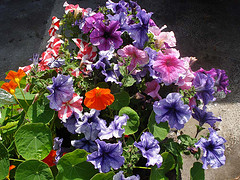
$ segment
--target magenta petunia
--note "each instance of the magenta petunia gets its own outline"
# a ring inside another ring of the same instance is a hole
[[[123,48],[124,49],[120,49],[116,52],[122,57],[126,57],[124,58],[130,57],[132,58],[131,61],[130,65],[128,66],[128,70],[131,71],[137,66],[137,64],[141,66],[143,66],[147,64],[148,62],[148,56],[146,52],[135,47],[136,46],[130,45],[128,45]]]
[[[147,89],[146,87],[145,93],[150,96],[154,99],[161,99],[160,94],[159,96],[158,92],[160,88],[160,86],[157,80],[152,80],[154,81],[148,82],[146,83]]]
[[[161,74],[162,81],[167,85],[174,83],[178,80],[180,74],[183,74],[185,71],[184,65],[184,61],[183,61],[179,59],[178,58],[175,53],[170,53],[166,55],[162,54],[163,53],[158,53],[158,55],[156,59],[153,64],[153,69]]]

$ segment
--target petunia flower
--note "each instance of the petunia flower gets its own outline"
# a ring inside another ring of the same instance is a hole
[[[56,31],[59,30],[60,23],[60,19],[59,19],[55,16],[53,16],[52,19],[52,21],[50,29],[48,30],[49,34],[49,36],[54,36]]]
[[[50,167],[56,165],[55,162],[56,162],[55,157],[56,159],[56,151],[55,150],[51,150],[47,157],[45,157],[42,161],[45,163]]]
[[[182,96],[178,93],[169,93],[166,98],[159,101],[155,101],[153,105],[153,109],[156,114],[156,116],[155,118],[157,123],[168,121],[169,124],[171,128],[181,129],[183,128],[185,123],[190,119],[191,115],[191,110],[190,110],[188,105],[185,105],[183,101],[181,100]]]
[[[158,92],[160,88],[160,86],[157,80],[152,80],[151,82],[147,82],[146,85],[147,89],[146,87],[145,93],[150,96],[154,99],[161,99],[161,98]]]
[[[124,163],[125,160],[123,156],[121,156],[123,151],[122,147],[122,143],[120,141],[117,143],[113,144],[104,142],[97,139],[98,140],[95,140],[96,144],[97,142],[98,150],[87,156],[87,161],[92,163],[95,167],[97,169],[99,169],[99,171],[105,173],[110,171],[111,167],[115,170],[119,169]]]
[[[162,164],[163,160],[161,155],[159,154],[160,150],[159,142],[155,139],[154,140],[154,136],[149,132],[145,132],[141,135],[140,139],[141,141],[137,143],[138,142],[134,142],[134,146],[140,149],[142,153],[143,157],[147,158],[147,161],[146,166],[150,166],[150,165],[154,166],[156,164],[159,169]]]
[[[97,87],[97,88],[94,89],[85,93],[84,105],[89,108],[98,110],[102,110],[106,109],[107,106],[112,104],[114,101],[114,96],[110,93],[110,89],[106,89]]]
[[[214,93],[215,92],[213,88],[214,88],[214,81],[212,77],[208,74],[203,73],[199,72],[197,72],[193,81],[193,84],[196,90],[196,94],[198,99],[203,101],[204,105],[208,104],[208,102],[216,100],[215,99],[213,95]]]
[[[8,82],[2,84],[1,88],[5,90],[11,94],[13,94],[11,95],[15,94],[15,89],[16,89],[18,85],[13,81],[11,80],[8,84]]]
[[[10,70],[5,79],[7,79],[11,80],[17,84],[19,87],[19,84],[21,80],[25,75],[26,77],[26,73],[21,69],[20,68],[17,72]]]
[[[115,3],[110,0],[108,0],[106,3],[106,7],[109,9],[111,9],[113,13],[119,14],[121,12],[127,12],[127,7],[128,9],[129,4],[123,0],[121,0],[117,3]]]
[[[85,19],[85,22],[82,28],[83,33],[87,34],[93,27],[94,25],[97,21],[101,21],[104,20],[104,15],[102,13],[98,12],[99,13],[94,14],[91,16],[90,16]]]
[[[73,93],[72,99],[68,100],[70,101],[64,102],[63,103],[60,110],[58,111],[58,115],[59,119],[60,119],[64,122],[66,123],[66,120],[74,113],[75,116],[78,120],[80,116],[81,118],[83,108],[81,104],[82,104],[82,102],[83,98],[78,95],[79,94]]]
[[[118,138],[122,137],[122,135],[125,131],[125,129],[121,127],[124,125],[126,125],[127,121],[130,118],[125,114],[121,115],[123,116],[117,116],[117,114],[114,118],[114,121],[111,122],[108,128],[104,123],[104,127],[101,127],[101,131],[99,133],[99,135],[98,135],[101,140],[104,139],[109,139],[113,137]]]
[[[213,168],[218,168],[223,165],[225,164],[226,158],[224,154],[225,148],[224,143],[227,141],[222,137],[218,136],[217,132],[211,128],[209,128],[210,134],[209,138],[208,139],[202,138],[195,144],[195,146],[200,148],[203,150],[203,154],[201,160],[203,161],[203,165],[202,168],[204,169],[208,169],[208,165]]]
[[[113,180],[140,180],[140,176],[138,174],[137,176],[133,175],[126,178],[124,176],[123,171],[119,171],[118,173],[113,176]]]
[[[67,128],[68,131],[73,134],[76,134],[76,131],[77,127],[76,127],[79,121],[78,118],[77,119],[74,113],[66,120],[66,124],[64,121],[63,124],[65,128]]]
[[[47,89],[52,93],[47,97],[50,101],[50,108],[55,110],[58,111],[61,109],[63,103],[69,101],[73,96],[74,91],[73,90],[73,82],[72,77],[63,75],[62,74],[58,74],[57,77],[54,77],[52,78],[53,84],[47,87]]]
[[[215,86],[217,87],[217,91],[222,91],[226,94],[231,92],[231,91],[227,89],[228,84],[229,85],[228,81],[229,83],[228,76],[226,74],[225,70],[218,69],[214,70],[216,71],[215,82]]]
[[[118,30],[120,26],[118,21],[111,21],[107,27],[102,21],[98,21],[94,24],[94,28],[96,28],[91,32],[90,36],[90,40],[93,45],[98,46],[99,50],[103,50],[105,51],[110,49],[112,45],[115,49],[117,49],[122,45],[123,41],[121,38],[121,31],[116,31]]]
[[[204,106],[202,110],[196,106],[193,110],[195,112],[192,115],[194,119],[197,119],[195,120],[199,121],[199,125],[201,126],[205,123],[207,123],[212,127],[214,127],[214,125],[216,122],[217,121],[221,121],[221,119],[219,118],[214,117],[212,112],[207,112],[206,110],[206,106]]]
[[[128,65],[128,70],[131,71],[138,65],[142,66],[142,67],[148,63],[148,56],[146,52],[137,48],[132,45],[128,45],[126,46],[122,49],[120,49],[117,51],[118,55],[121,55],[119,56],[127,58],[129,57],[131,58],[131,62],[129,66]]]
[[[161,53],[158,53],[158,55],[156,59],[153,64],[153,69],[161,74],[162,81],[167,85],[174,83],[177,81],[180,75],[181,74],[185,72],[184,63],[185,62],[179,59],[178,58],[178,54],[176,53],[170,53],[166,55]]]
[[[75,147],[75,148],[82,149],[86,150],[87,152],[91,153],[97,150],[98,148],[96,143],[95,142],[95,141],[88,140],[85,138],[83,138],[79,140],[73,140],[71,141],[71,145]]]

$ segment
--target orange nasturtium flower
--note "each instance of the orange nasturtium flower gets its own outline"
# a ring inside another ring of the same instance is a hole
[[[12,81],[8,82],[10,83],[7,82],[3,84],[2,84],[1,88],[5,90],[11,94],[13,94],[11,95],[15,94],[15,90],[18,85],[14,82]]]
[[[55,161],[56,154],[56,151],[55,150],[51,150],[48,156],[42,160],[44,163],[48,164],[49,167],[56,165],[55,164],[56,159]]]
[[[10,70],[5,79],[8,79],[13,81],[19,85],[19,83],[24,76],[26,76],[26,73],[21,69],[20,68],[17,72]]]
[[[107,107],[105,106],[111,105],[114,101],[114,96],[110,93],[110,89],[106,89],[97,87],[98,88],[96,88],[85,93],[85,96],[84,105],[89,108],[99,110],[103,110]]]
[[[10,165],[9,170],[8,177],[7,175],[6,179],[10,180],[9,175],[10,177],[10,171],[16,167],[15,165]]]

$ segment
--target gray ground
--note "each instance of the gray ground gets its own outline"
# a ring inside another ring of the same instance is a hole
[[[154,12],[153,18],[159,26],[166,24],[169,31],[174,31],[177,39],[177,46],[181,53],[181,57],[188,56],[193,56],[197,57],[198,61],[193,68],[195,70],[201,67],[208,70],[213,67],[216,68],[225,69],[230,79],[230,89],[233,91],[226,98],[211,104],[208,108],[213,111],[216,116],[221,116],[223,120],[219,125],[221,130],[219,134],[226,138],[226,153],[227,158],[226,165],[218,169],[210,169],[206,171],[206,179],[217,180],[221,180],[232,179],[240,175],[240,144],[239,140],[240,130],[240,114],[239,110],[240,98],[239,88],[240,72],[240,2],[237,0],[233,1],[223,0],[213,0],[209,1],[205,0],[200,1],[172,0],[156,0],[146,1],[142,0],[137,2],[148,11]],[[1,67],[0,72],[0,80],[4,80],[5,76],[4,73],[10,69],[17,70],[18,66],[23,66],[32,63],[27,59],[31,58],[33,53],[41,53],[44,49],[48,40],[47,31],[51,22],[51,16],[55,15],[60,18],[63,12],[62,4],[65,0],[0,0],[0,22],[1,26],[0,31],[0,63]],[[77,3],[84,8],[88,7],[95,8],[100,5],[104,5],[104,0],[72,0],[68,3]],[[183,179],[189,179],[189,170],[192,166],[192,158],[186,157],[184,161]],[[195,134],[194,124],[197,122],[192,119],[185,127],[184,132],[190,134]]]

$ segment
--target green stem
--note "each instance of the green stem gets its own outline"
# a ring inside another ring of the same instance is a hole
[[[24,110],[25,114],[27,113],[17,98],[15,94],[13,94],[16,100],[23,110]]]
[[[150,169],[152,168],[147,167],[135,166],[133,168],[146,169],[152,170]]]
[[[17,159],[9,158],[9,160],[22,162],[26,162],[23,160]]]
[[[22,90],[20,87],[20,84],[18,82],[18,86],[23,97],[27,105],[29,106],[29,105]]]

